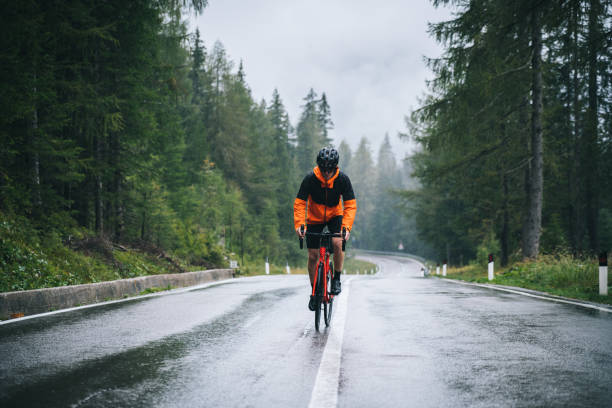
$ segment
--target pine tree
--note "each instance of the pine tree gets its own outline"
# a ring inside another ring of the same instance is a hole
[[[205,85],[202,76],[206,74],[203,71],[205,62],[206,50],[200,38],[200,34],[199,29],[196,29],[194,40],[194,44],[191,57],[192,61],[192,68],[189,75],[192,82],[192,103],[197,105],[202,103],[205,96]]]
[[[338,147],[339,157],[340,155],[339,163],[339,167],[345,171],[349,171],[352,161],[352,152],[350,147],[346,141],[343,139]]]
[[[374,194],[376,178],[374,162],[371,154],[369,142],[367,138],[363,137],[351,160],[351,165],[348,173],[352,183],[358,205],[358,214],[356,217],[353,228],[354,232],[351,236],[354,245],[359,248],[372,248],[376,239],[370,232],[372,231],[372,223],[376,222],[374,214],[377,200]]]
[[[277,89],[274,89],[270,106],[268,107],[267,114],[273,128],[273,143],[275,155],[272,165],[275,171],[273,180],[275,187],[277,202],[279,203],[277,216],[281,227],[281,235],[286,238],[293,238],[293,225],[292,221],[293,207],[293,198],[298,187],[296,181],[296,177],[293,162],[291,156],[291,151],[292,147],[290,143],[289,136],[292,130],[288,114],[286,111]]]
[[[321,98],[318,103],[318,114],[319,126],[322,130],[323,142],[324,145],[331,145],[331,139],[328,135],[328,131],[333,128],[334,124],[331,118],[331,109],[327,101],[326,93],[322,93]]]
[[[399,176],[394,154],[390,142],[388,134],[386,134],[378,152],[374,196],[378,198],[376,206],[376,213],[372,215],[375,220],[371,224],[371,229],[370,234],[375,238],[369,247],[381,250],[395,250],[399,243],[399,231],[396,227],[402,222],[395,212],[395,208],[398,204],[397,199],[393,194],[393,190],[399,189],[401,182]]]
[[[300,120],[297,126],[297,143],[296,150],[298,169],[299,171],[298,178],[302,178],[307,173],[312,170],[317,153],[325,144],[319,116],[317,95],[313,89],[311,88],[308,94],[304,99],[303,111],[301,115]]]

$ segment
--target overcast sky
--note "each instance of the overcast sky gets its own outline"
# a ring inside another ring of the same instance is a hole
[[[423,61],[423,56],[436,57],[441,54],[441,47],[427,35],[427,23],[450,19],[449,9],[435,9],[428,0],[383,0],[376,2],[359,0],[209,0],[209,5],[200,16],[190,18],[191,31],[198,27],[207,49],[211,50],[215,41],[220,40],[237,69],[239,61],[243,60],[247,81],[257,102],[263,98],[270,102],[273,89],[277,87],[293,125],[297,124],[304,98],[312,86],[319,95],[324,91],[328,98],[335,127],[330,133],[337,146],[344,138],[354,150],[364,135],[371,141],[371,150],[375,157],[386,132],[388,132],[398,160],[411,150],[409,144],[398,139],[397,132],[405,130],[404,116],[418,106],[418,99],[426,90],[425,79],[433,77]]]

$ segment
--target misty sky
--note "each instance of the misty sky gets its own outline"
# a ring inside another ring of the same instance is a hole
[[[318,94],[326,92],[336,128],[330,132],[337,146],[343,138],[355,149],[363,135],[371,141],[371,150],[375,157],[386,132],[388,132],[398,160],[411,150],[409,144],[398,139],[397,132],[405,130],[404,116],[418,106],[418,99],[426,90],[425,79],[433,77],[423,61],[423,56],[436,57],[441,54],[441,47],[427,35],[427,23],[450,19],[450,11],[446,9],[435,9],[428,0],[382,0],[378,2],[359,0],[209,0],[209,4],[202,15],[189,18],[192,31],[198,26],[207,49],[211,50],[215,41],[220,40],[237,68],[239,61],[243,60],[247,81],[256,100],[270,100],[274,88],[278,89],[293,125],[297,124],[304,98],[312,86]]]

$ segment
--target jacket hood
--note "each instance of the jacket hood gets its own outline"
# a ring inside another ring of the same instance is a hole
[[[340,170],[337,167],[335,174],[328,180],[325,179],[322,174],[318,166],[316,166],[313,170],[314,173],[317,178],[321,183],[321,187],[326,188],[333,188],[334,182],[337,178],[339,175]]]

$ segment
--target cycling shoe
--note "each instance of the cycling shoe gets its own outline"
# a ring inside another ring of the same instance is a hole
[[[308,305],[309,310],[311,311],[315,311],[316,307],[316,305],[315,296],[312,296],[311,294],[310,299]]]
[[[331,292],[333,295],[337,295],[341,293],[341,283],[339,278],[334,278],[333,280],[332,278]]]

